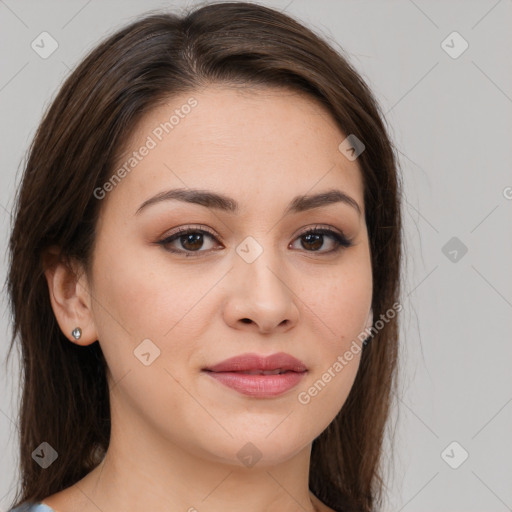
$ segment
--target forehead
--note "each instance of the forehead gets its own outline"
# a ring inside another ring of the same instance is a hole
[[[198,188],[212,190],[237,198],[242,208],[248,203],[264,203],[266,198],[287,200],[297,194],[315,193],[332,187],[340,188],[355,199],[364,210],[362,178],[358,163],[347,159],[338,148],[345,137],[328,111],[320,103],[306,95],[284,89],[227,87],[213,86],[169,98],[144,116],[132,133],[114,170],[124,167],[123,179],[107,199],[127,209],[135,202],[140,203],[151,195],[173,188]]]

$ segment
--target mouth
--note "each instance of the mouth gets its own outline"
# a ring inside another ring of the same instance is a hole
[[[308,371],[307,367],[300,361],[289,354],[279,353],[269,356],[260,356],[256,354],[244,354],[226,360],[213,366],[201,370],[218,382],[244,395],[259,398],[265,398],[274,397],[282,394],[296,386]]]
[[[278,369],[272,370],[264,370],[254,369],[256,370],[240,371],[235,371],[230,373],[235,373],[249,375],[277,375],[285,373],[291,371],[291,370]]]

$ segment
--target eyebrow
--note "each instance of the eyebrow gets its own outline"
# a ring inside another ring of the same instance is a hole
[[[188,203],[197,204],[202,206],[236,214],[241,210],[237,201],[225,195],[206,190],[186,188],[188,189],[174,189],[162,192],[150,198],[143,202],[136,212],[138,214],[147,207],[165,201],[176,200]],[[354,208],[360,216],[362,213],[358,203],[351,197],[341,190],[336,189],[332,189],[327,191],[313,195],[299,195],[293,198],[286,209],[284,215],[301,212],[340,202],[348,205]]]

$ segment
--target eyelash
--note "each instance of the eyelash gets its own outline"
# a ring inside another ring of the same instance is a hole
[[[166,250],[172,253],[183,254],[187,257],[199,257],[200,253],[208,252],[212,251],[199,251],[179,250],[170,248],[169,245],[176,240],[185,235],[192,234],[199,234],[208,235],[216,240],[215,235],[207,229],[194,228],[189,226],[180,228],[170,235],[156,243],[161,246]],[[317,235],[325,235],[330,237],[335,242],[336,246],[335,248],[329,251],[310,251],[306,250],[306,252],[324,254],[333,254],[338,252],[341,250],[352,246],[354,244],[346,236],[330,229],[326,228],[314,228],[301,233],[296,239],[312,234]]]

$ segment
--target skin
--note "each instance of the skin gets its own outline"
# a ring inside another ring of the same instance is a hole
[[[344,404],[359,368],[360,352],[307,404],[300,404],[297,394],[311,387],[365,329],[372,301],[372,278],[368,236],[365,222],[362,175],[357,160],[349,161],[337,148],[345,136],[325,109],[309,97],[282,89],[246,89],[224,86],[211,86],[190,94],[184,94],[146,114],[128,142],[127,154],[140,148],[154,129],[192,96],[199,104],[103,199],[91,274],[79,273],[78,280],[63,264],[55,263],[46,270],[52,304],[59,325],[71,342],[86,346],[98,340],[108,362],[112,425],[111,443],[104,461],[78,483],[43,500],[57,511],[224,511],[330,511],[307,488],[312,441],[328,426]],[[230,357],[248,352],[264,355],[286,351],[306,364],[309,370],[298,386],[273,399],[247,397],[217,382],[200,370]],[[234,214],[174,200],[160,202],[135,213],[146,199],[172,188],[201,188],[224,194],[240,203],[240,213]],[[341,190],[356,201],[362,213],[342,201],[284,217],[283,212],[293,196],[323,192],[332,188]],[[216,237],[205,236],[202,243],[171,243],[173,249],[199,253],[197,257],[174,254],[157,244],[179,226],[197,228],[199,224],[208,227]],[[329,253],[336,245],[328,235],[308,244],[301,235],[318,224],[346,234],[354,245]],[[147,367],[134,356],[134,349],[148,337],[160,349],[160,355]],[[264,252],[249,264],[235,250],[248,235],[257,240]],[[252,468],[245,467],[236,453],[250,441],[263,456]],[[70,334],[77,325],[83,330],[78,342]]]

